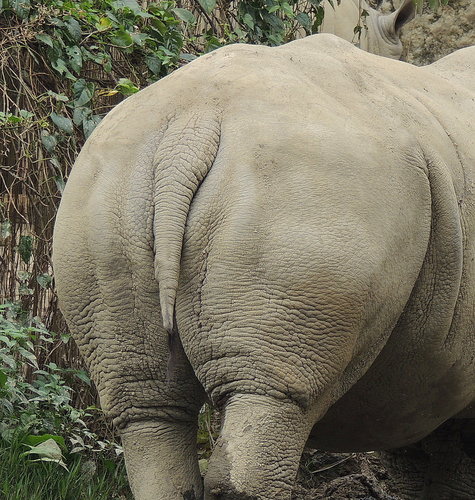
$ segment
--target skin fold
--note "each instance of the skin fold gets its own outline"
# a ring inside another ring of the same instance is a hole
[[[87,142],[68,180],[56,223],[54,245],[55,273],[62,309],[97,386],[102,405],[122,434],[129,477],[136,500],[212,499],[217,500],[288,500],[304,445],[331,451],[388,450],[387,462],[408,498],[445,499],[474,498],[475,486],[470,479],[473,452],[470,405],[475,398],[474,339],[474,276],[475,48],[463,49],[424,69],[369,54],[332,35],[321,34],[275,48],[240,45],[224,47],[197,60],[123,102],[104,119]],[[223,425],[203,486],[196,459],[195,438],[197,413],[206,397],[223,412]]]

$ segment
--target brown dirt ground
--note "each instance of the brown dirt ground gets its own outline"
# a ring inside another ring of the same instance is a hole
[[[423,65],[428,64],[458,49],[475,45],[475,0],[449,0],[448,4],[440,7],[436,11],[427,8],[412,21],[404,27],[401,39],[404,47],[403,59],[415,65]]]
[[[302,459],[297,480],[297,484],[294,489],[293,500],[354,500],[358,499],[365,500],[399,500],[397,496],[391,495],[389,491],[389,475],[379,461],[377,453],[364,453],[342,454],[315,452],[306,452]]]

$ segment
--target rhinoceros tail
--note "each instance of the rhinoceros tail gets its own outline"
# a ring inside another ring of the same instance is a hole
[[[186,222],[192,200],[202,182],[210,170],[218,151],[220,135],[220,123],[217,115],[205,114],[173,118],[169,123],[161,139],[154,157],[154,219],[153,223],[155,256],[154,260],[155,276],[158,282],[163,325],[171,337],[174,330],[175,304],[180,268],[181,255]]]

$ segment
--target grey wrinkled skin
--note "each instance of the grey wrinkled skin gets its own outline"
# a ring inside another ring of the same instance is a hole
[[[54,245],[54,265],[62,309],[99,390],[101,404],[121,431],[130,482],[137,500],[173,500],[186,498],[288,500],[304,445],[339,451],[400,449],[426,439],[447,420],[458,415],[470,420],[475,389],[474,344],[474,290],[475,48],[463,49],[424,69],[371,55],[332,35],[317,35],[276,48],[239,45],[225,47],[202,57],[120,104],[104,119],[87,142],[71,174],[57,218]],[[475,485],[463,475],[471,469],[473,432],[452,429],[426,447],[430,468],[414,462],[423,472],[400,473],[411,467],[410,452],[401,460],[387,459],[408,484],[403,489],[427,499],[475,498]],[[197,414],[206,394],[223,412],[223,425],[203,486],[197,465],[195,440]],[[442,473],[447,446],[465,465],[460,474]],[[174,346],[170,365],[167,336],[171,335]]]

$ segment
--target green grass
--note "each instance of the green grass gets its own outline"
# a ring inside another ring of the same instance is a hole
[[[84,455],[77,454],[66,456],[66,462],[69,472],[56,463],[40,462],[33,462],[29,458],[20,456],[28,449],[19,442],[10,445],[4,441],[0,441],[0,500],[132,500],[132,496],[127,482],[124,463],[122,458],[115,459],[97,458],[90,454]]]

